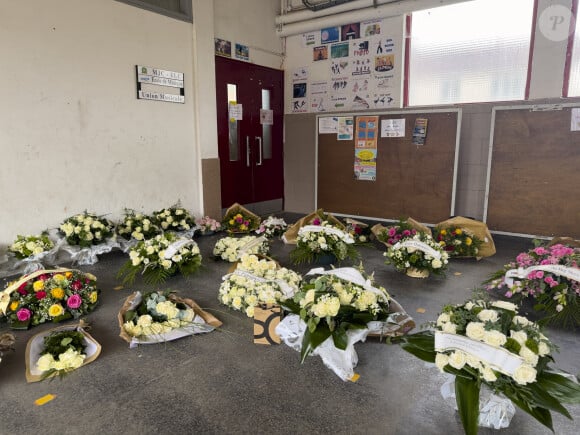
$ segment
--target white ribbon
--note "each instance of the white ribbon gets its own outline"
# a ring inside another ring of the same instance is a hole
[[[503,348],[499,348],[488,344],[473,340],[467,337],[436,331],[435,334],[435,343],[434,347],[437,352],[453,350],[459,350],[474,356],[483,361],[494,369],[502,373],[512,377],[518,368],[525,363],[524,359],[514,354]]]
[[[539,270],[549,272],[575,281],[580,282],[580,269],[561,265],[538,265],[536,266],[532,266],[525,269],[524,268],[512,269],[506,272],[505,277],[505,282],[509,287],[513,286],[513,278],[518,278],[522,279],[527,277],[531,272]]]
[[[329,227],[317,225],[307,225],[300,228],[298,234],[299,236],[307,232],[322,232],[335,235],[343,241],[348,244],[352,244],[355,242],[351,235],[337,228],[333,227]]]
[[[260,236],[252,240],[241,247],[238,252],[237,259],[241,259],[242,256],[253,248],[265,242],[268,239],[264,236]]]
[[[332,275],[337,277],[342,280],[350,282],[359,286],[375,294],[385,302],[389,303],[389,296],[383,291],[372,286],[371,282],[363,277],[359,270],[351,267],[340,268],[332,269],[327,271],[322,268],[311,269],[306,275]]]
[[[164,259],[172,259],[172,257],[178,253],[181,249],[188,245],[194,245],[195,243],[193,240],[182,238],[170,244],[166,249],[164,255]]]
[[[262,283],[276,283],[285,297],[287,299],[294,296],[296,289],[292,288],[288,283],[280,279],[276,279],[272,280],[261,277],[254,275],[249,272],[237,269],[230,274],[225,275],[222,279],[224,281],[228,279],[233,275],[240,276],[248,279],[255,282]]]
[[[431,256],[435,259],[441,259],[441,253],[435,249],[431,247],[425,243],[417,240],[406,240],[396,243],[392,248],[396,250],[406,247],[411,247],[421,251]]]

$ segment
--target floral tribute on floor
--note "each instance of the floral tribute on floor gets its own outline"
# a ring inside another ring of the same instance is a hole
[[[311,224],[303,226],[298,231],[296,248],[290,253],[290,257],[294,264],[310,263],[331,264],[349,259],[353,261],[359,259],[359,254],[355,246],[355,241],[349,233],[327,221],[322,221],[318,219],[314,219]]]
[[[245,254],[256,254],[267,255],[270,248],[268,241],[264,236],[257,237],[248,235],[249,236],[237,237],[225,237],[217,241],[214,247],[213,252],[214,257],[232,263],[236,262]]]
[[[430,235],[423,233],[418,233],[410,237],[405,237],[388,248],[383,255],[386,257],[385,264],[391,264],[400,272],[405,273],[409,276],[417,278],[427,278],[431,273],[439,275],[444,274],[449,262],[449,255]]]

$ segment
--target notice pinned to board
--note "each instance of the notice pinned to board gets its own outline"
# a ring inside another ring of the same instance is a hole
[[[238,104],[230,102],[229,107],[229,118],[231,122],[235,121],[239,121],[243,120],[243,108],[242,104]]]
[[[428,119],[424,118],[417,118],[415,121],[414,130],[413,128],[412,144],[415,145],[421,146],[425,144],[426,137],[427,133],[427,129]]]
[[[347,117],[338,117],[338,129],[337,140],[353,140],[354,121],[352,116]]]
[[[381,137],[405,137],[405,119],[381,119]]]
[[[338,131],[338,117],[319,117],[318,134],[336,134]]]

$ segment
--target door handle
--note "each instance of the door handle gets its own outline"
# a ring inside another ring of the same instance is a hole
[[[257,139],[258,143],[259,159],[259,160],[256,164],[256,166],[261,166],[262,164],[262,139],[260,136],[256,136],[255,139]]]
[[[250,167],[250,149],[249,140],[249,136],[246,136],[246,163],[247,167]]]

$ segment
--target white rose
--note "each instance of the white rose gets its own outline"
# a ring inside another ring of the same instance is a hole
[[[437,259],[434,259],[431,263],[432,267],[435,269],[441,268],[442,267],[442,263],[441,260]]]
[[[480,320],[484,322],[488,321],[495,322],[498,320],[498,315],[496,311],[492,310],[485,309],[480,312],[479,312],[477,316]]]
[[[520,350],[519,355],[529,364],[533,367],[537,366],[539,356],[536,354],[526,346],[522,346]]]
[[[137,240],[140,241],[144,239],[144,235],[142,233],[135,231],[133,232],[132,232],[131,236]]]
[[[514,371],[513,378],[518,384],[523,385],[534,382],[536,379],[537,372],[534,368],[526,364],[522,364]]]
[[[482,341],[486,331],[485,332],[484,324],[480,322],[471,322],[467,325],[466,330],[466,336],[474,340]]]
[[[476,357],[472,355],[468,354],[466,354],[466,363],[471,367],[480,370],[482,370],[482,362]]]
[[[160,314],[166,316],[168,320],[171,319],[178,317],[179,311],[173,302],[169,301],[165,301],[157,304],[156,308],[155,306],[155,311],[156,311]]]
[[[327,307],[327,315],[333,317],[337,315],[340,308],[340,302],[339,298],[335,297],[329,298],[326,303]]]
[[[436,353],[435,363],[438,369],[442,372],[444,372],[444,368],[449,362],[449,358],[446,354],[440,353]]]
[[[538,346],[539,354],[540,356],[544,356],[549,354],[550,352],[550,348],[544,341],[540,342]]]
[[[520,316],[514,316],[512,320],[513,323],[517,325],[520,325],[524,327],[529,325],[531,323],[527,318]]]
[[[452,334],[456,334],[456,330],[457,326],[453,323],[449,322],[442,324],[442,331],[446,333]]]
[[[441,313],[438,318],[437,321],[437,326],[441,326],[445,323],[449,322],[451,319],[448,313]]]
[[[518,342],[519,344],[523,346],[528,338],[526,333],[523,331],[513,331],[513,329],[510,333],[511,338],[512,338]]]
[[[514,304],[506,301],[496,301],[491,304],[491,305],[498,308],[504,309],[509,311],[516,312],[518,306]]]
[[[473,302],[467,302],[464,306],[467,310],[471,311],[472,309],[475,305]]]
[[[449,359],[448,363],[454,368],[458,370],[462,369],[466,363],[466,358],[465,354],[461,351],[454,351],[449,357]]]
[[[254,316],[255,308],[254,306],[248,306],[246,310],[246,314],[248,317],[252,317]]]
[[[36,365],[38,369],[44,372],[50,370],[54,361],[54,359],[51,354],[46,354],[41,356],[38,360]]]
[[[242,305],[242,301],[241,297],[237,296],[233,298],[232,303],[232,307],[239,310],[240,309]]]
[[[483,341],[488,344],[497,347],[499,347],[506,343],[507,339],[507,337],[502,333],[498,331],[494,330],[490,331],[486,331],[483,338]]]
[[[494,382],[498,379],[495,373],[489,366],[485,366],[481,373],[482,373],[483,379],[487,382],[489,383]]]
[[[181,312],[181,320],[188,323],[192,322],[195,315],[195,313],[191,308],[187,308],[187,309]]]
[[[138,317],[137,324],[138,325],[142,327],[150,326],[152,324],[153,320],[151,316],[146,314]]]

